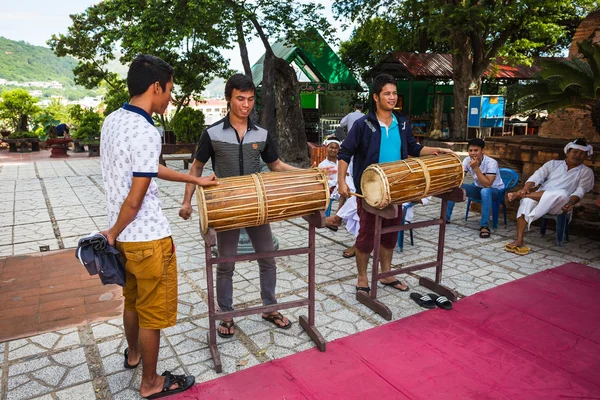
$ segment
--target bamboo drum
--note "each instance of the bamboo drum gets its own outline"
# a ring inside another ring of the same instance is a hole
[[[323,170],[315,169],[280,172],[257,173],[248,175],[219,179],[219,185],[204,188],[198,187],[196,192],[201,230],[205,234],[211,226],[216,232],[262,225],[266,223],[279,221],[310,214],[315,211],[326,209],[330,200],[329,195],[328,178]]]
[[[454,154],[444,154],[413,158],[388,163],[373,164],[366,168],[361,179],[361,190],[366,202],[373,207],[382,209],[391,204],[401,204],[405,202],[416,202],[423,198],[444,193],[462,184],[464,177],[463,167],[460,158]]]

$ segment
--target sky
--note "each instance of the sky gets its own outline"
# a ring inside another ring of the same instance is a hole
[[[54,33],[67,33],[67,29],[71,24],[70,14],[76,14],[84,11],[87,7],[100,2],[92,0],[7,0],[2,2],[0,17],[0,36],[13,40],[24,41],[34,45],[47,47],[46,42]],[[248,49],[251,65],[264,53],[264,49],[259,41],[255,39],[248,43]],[[230,68],[241,71],[243,69],[237,46],[233,49],[222,52],[225,57],[231,60]],[[331,10],[331,0],[320,0],[327,10],[326,15],[330,22],[334,22]],[[347,40],[351,33],[351,29],[338,33],[338,37],[342,40]],[[336,50],[336,46],[331,46]]]

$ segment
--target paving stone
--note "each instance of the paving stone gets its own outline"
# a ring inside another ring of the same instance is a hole
[[[79,348],[77,349],[71,350],[54,354],[50,356],[54,361],[62,365],[69,367],[73,367],[81,364],[86,362],[86,359],[83,348]]]
[[[35,378],[42,381],[49,386],[57,386],[64,374],[68,370],[65,368],[60,366],[52,365],[32,373]]]
[[[35,381],[29,381],[7,392],[7,400],[15,400],[28,399],[42,394],[50,391],[50,388],[42,385]],[[9,386],[11,380],[9,378]]]
[[[56,397],[60,400],[72,400],[95,399],[95,394],[93,384],[90,382],[84,384],[65,389],[57,392]]]
[[[52,332],[51,332],[35,336],[28,339],[29,340],[34,343],[39,345],[47,349],[51,349],[54,345],[60,339],[60,335],[56,333]]]
[[[88,366],[89,365],[85,364],[71,369],[64,380],[61,384],[61,387],[67,387],[72,385],[78,383],[90,380],[91,378]]]

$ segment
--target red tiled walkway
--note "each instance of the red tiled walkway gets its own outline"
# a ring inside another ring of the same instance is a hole
[[[117,317],[121,315],[123,302],[120,286],[115,285],[102,285],[98,276],[90,276],[85,269],[74,256],[74,249],[37,254],[0,258],[0,342],[64,328]]]

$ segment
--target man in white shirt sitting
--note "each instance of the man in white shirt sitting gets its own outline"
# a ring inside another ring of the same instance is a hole
[[[469,157],[463,160],[463,167],[464,171],[470,173],[474,180],[474,184],[464,184],[461,186],[466,192],[467,197],[473,198],[481,200],[480,238],[490,238],[489,222],[491,209],[493,201],[497,199],[499,195],[499,191],[504,188],[504,184],[501,178],[497,161],[492,158],[484,154],[485,141],[479,138],[475,138],[468,142],[468,149]],[[450,221],[455,202],[448,201],[446,217],[447,222]]]
[[[566,156],[565,160],[552,160],[547,162],[530,177],[521,190],[508,194],[508,200],[522,199],[517,214],[517,236],[516,240],[505,245],[505,250],[520,255],[525,255],[529,253],[530,249],[524,245],[524,231],[534,221],[546,214],[559,214],[572,211],[574,205],[578,203],[587,192],[591,191],[594,185],[594,175],[592,170],[583,164],[585,158],[593,155],[593,147],[583,139],[577,139],[576,141],[568,143],[564,149]],[[537,186],[537,191],[531,191]]]

